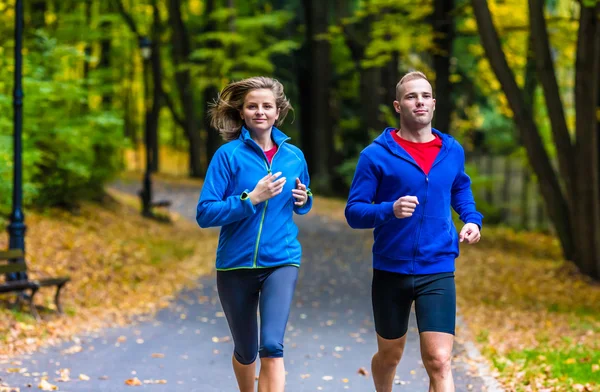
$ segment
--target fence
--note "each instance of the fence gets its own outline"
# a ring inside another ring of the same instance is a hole
[[[539,192],[537,180],[529,167],[520,157],[508,156],[480,155],[472,155],[467,157],[467,173],[471,176],[474,194],[480,210],[485,216],[485,223],[502,224],[519,229],[549,231],[551,230],[551,225],[546,212],[543,200]]]

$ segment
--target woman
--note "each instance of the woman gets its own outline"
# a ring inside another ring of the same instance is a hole
[[[274,126],[282,123],[291,107],[280,82],[266,77],[254,77],[229,84],[224,88],[210,112],[212,124],[228,142],[218,149],[210,163],[197,207],[196,221],[202,228],[221,226],[216,260],[218,293],[234,341],[233,368],[241,392],[254,391],[256,358],[259,353],[261,364],[258,383],[259,391],[284,391],[285,373],[283,359],[283,340],[301,258],[301,246],[297,239],[298,230],[292,218],[293,213],[306,214],[312,207],[312,194],[308,188],[309,178],[306,161],[298,148],[286,142],[290,139]],[[257,306],[260,310],[260,346],[258,345]]]

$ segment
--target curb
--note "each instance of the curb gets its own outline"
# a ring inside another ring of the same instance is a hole
[[[493,375],[487,360],[471,340],[466,340],[460,343],[464,348],[469,358],[473,360],[479,376],[482,380],[486,388],[486,392],[507,392],[496,379]],[[460,328],[466,331],[470,331],[468,327],[463,320],[462,317],[457,314],[456,321]]]

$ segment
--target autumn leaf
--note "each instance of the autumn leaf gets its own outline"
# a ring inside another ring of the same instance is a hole
[[[142,382],[136,377],[133,378],[125,380],[125,384],[129,386],[141,386],[142,384]]]
[[[44,391],[55,391],[60,389],[55,385],[51,384],[44,378],[43,377],[38,385],[38,388]]]
[[[44,321],[37,323],[19,313],[15,313],[0,305],[0,335],[3,339],[0,349],[0,355],[13,355],[31,352],[43,345],[50,345],[59,340],[69,341],[83,331],[126,325],[142,314],[151,315],[170,304],[177,292],[195,285],[198,277],[210,272],[214,266],[214,254],[218,240],[217,232],[199,230],[196,224],[185,219],[177,220],[168,225],[145,219],[139,215],[137,198],[112,190],[108,190],[113,200],[102,206],[92,203],[83,203],[77,216],[59,208],[41,213],[33,211],[28,212],[27,259],[31,279],[67,275],[72,279],[60,292],[65,315],[43,314]],[[41,289],[36,296],[36,303],[53,304],[54,291]],[[76,354],[85,348],[75,340],[73,345],[65,350],[63,354]],[[8,249],[8,234],[0,231],[0,249]],[[120,345],[128,340],[124,335],[115,342]]]

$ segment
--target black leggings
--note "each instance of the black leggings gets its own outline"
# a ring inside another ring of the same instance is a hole
[[[292,266],[283,266],[274,268],[241,269],[226,271],[217,271],[217,285],[219,296],[234,342],[234,355],[237,361],[245,365],[253,363],[259,353],[261,358],[278,358],[283,357],[283,349],[284,335],[298,275],[298,267]],[[260,310],[260,348],[258,344],[257,306]]]

